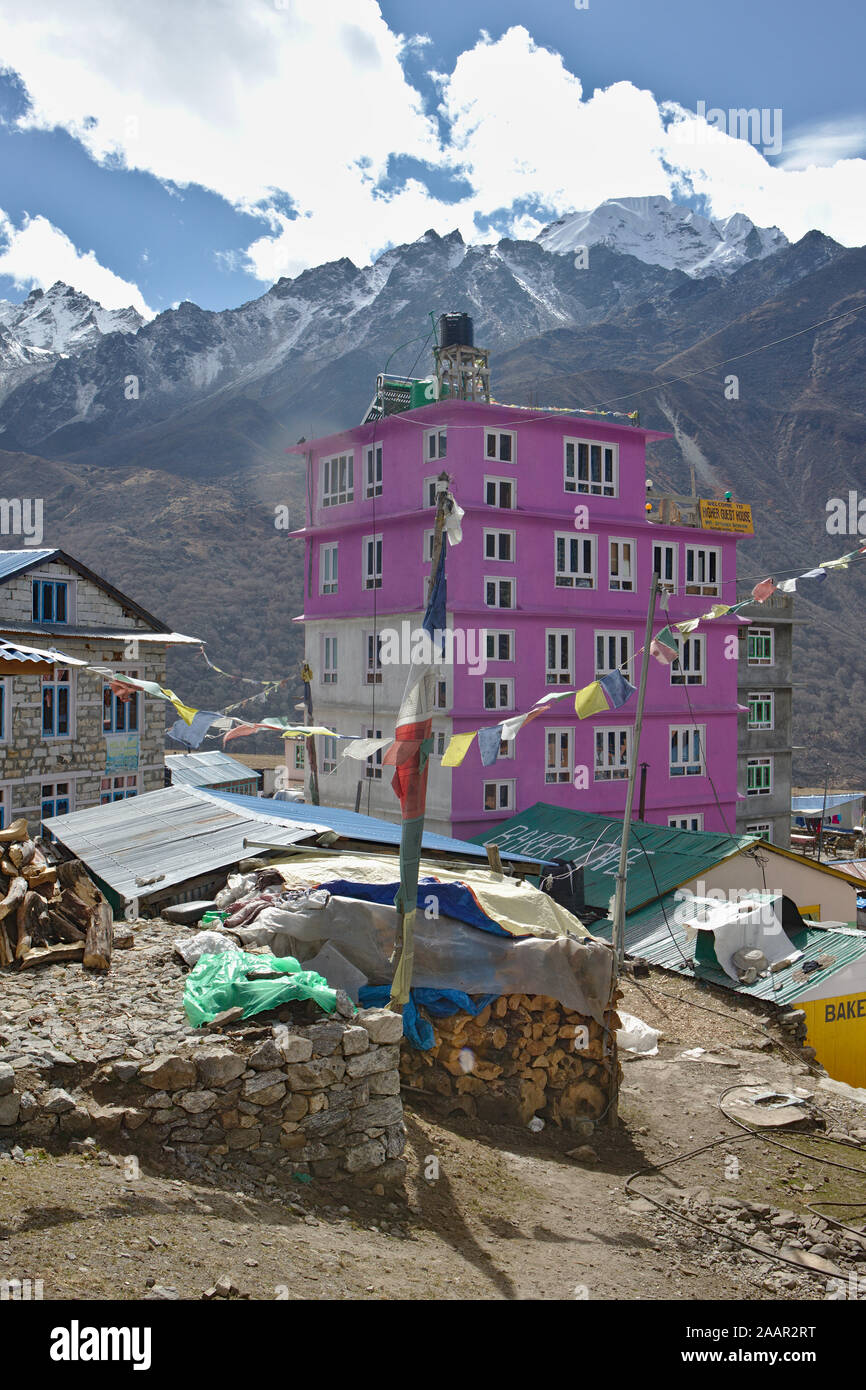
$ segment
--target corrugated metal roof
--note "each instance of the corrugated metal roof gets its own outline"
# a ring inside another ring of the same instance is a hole
[[[583,863],[586,903],[605,909],[614,893],[622,833],[622,820],[539,802],[474,839],[476,843],[494,842],[502,849]],[[757,836],[685,831],[641,822],[632,822],[628,854],[627,911],[632,912],[645,903],[656,901],[663,893],[705,873],[720,862],[757,842]]]
[[[46,658],[30,651],[23,651],[7,643],[0,640],[0,661],[7,662],[15,662],[24,665],[35,665],[41,667],[46,666]]]
[[[47,819],[44,823],[60,842],[125,899],[144,898],[207,872],[228,866],[247,856],[243,838],[268,839],[287,846],[307,839],[328,826],[311,818],[302,824],[284,812],[279,818],[257,814],[264,803],[256,798],[231,798],[250,803],[249,808],[224,804],[208,792],[188,787],[173,787]],[[136,879],[162,875],[156,884],[139,884]]]
[[[205,787],[213,787],[221,783],[233,781],[256,782],[260,780],[256,771],[234,759],[221,750],[208,750],[199,752],[166,754],[166,768],[170,773],[173,785],[187,785]]]
[[[0,631],[7,633],[65,638],[92,638],[106,640],[128,641],[132,639],[142,642],[171,645],[178,644],[201,645],[201,640],[188,635],[167,631],[156,631],[140,628],[128,628],[89,626],[70,624],[47,624],[39,625],[32,622],[17,622],[0,619]]]
[[[825,954],[833,957],[833,963],[809,974],[805,982],[795,977],[804,962],[801,958],[788,969],[769,974],[750,985],[736,984],[719,966],[709,966],[702,962],[694,969],[691,963],[694,955],[695,941],[686,937],[684,928],[674,918],[681,901],[672,893],[630,915],[625,923],[625,949],[628,954],[642,957],[655,965],[689,977],[705,980],[735,992],[785,1005],[792,1002],[848,965],[866,955],[866,933],[835,931],[812,927],[787,934],[793,945],[804,952],[804,960]],[[612,922],[593,922],[591,929],[594,935],[610,941],[612,934]],[[749,896],[771,898],[776,895],[754,893]]]
[[[852,860],[854,859],[844,859],[838,860],[828,861],[828,866],[843,871],[853,877],[860,880],[866,880],[866,859]]]
[[[797,813],[820,814],[825,804],[823,794],[792,797],[792,811]],[[838,806],[861,800],[866,796],[864,792],[841,794],[829,794],[826,799],[826,808],[831,809]]]
[[[0,550],[0,581],[12,577],[18,573],[59,554],[57,548],[47,549],[37,549],[31,548],[20,550]]]
[[[343,838],[382,844],[399,845],[401,836],[401,825],[339,808],[243,796],[231,793],[214,791],[208,794],[243,809],[254,809],[267,817],[278,819],[290,816],[292,820],[301,823],[314,823],[333,830]],[[425,831],[422,842],[422,849],[447,851],[487,862],[486,851],[473,841],[465,841]],[[507,856],[519,862],[539,862],[534,856],[516,854]]]

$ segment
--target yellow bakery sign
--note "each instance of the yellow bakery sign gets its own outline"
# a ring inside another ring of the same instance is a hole
[[[699,499],[701,528],[749,534],[754,534],[751,505],[728,501]]]

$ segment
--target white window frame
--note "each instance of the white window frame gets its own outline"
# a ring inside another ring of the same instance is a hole
[[[321,736],[321,770],[323,776],[335,772],[337,767],[337,739],[333,736]]]
[[[594,630],[594,658],[596,679],[620,669],[627,679],[631,681],[633,672],[634,650],[634,630],[616,629]],[[612,655],[620,657],[614,664],[610,664],[611,648],[613,642],[615,649]],[[599,663],[599,645],[602,641],[604,648],[604,659]]]
[[[746,636],[747,650],[747,665],[753,666],[772,667],[775,663],[775,633],[772,627],[760,627],[750,626],[747,630]],[[754,657],[751,650],[753,638],[769,639],[769,658]]]
[[[433,745],[431,756],[439,758],[443,756],[447,745],[446,740],[448,736],[445,731],[435,729],[432,731]]]
[[[516,531],[511,529],[483,528],[483,556],[484,562],[491,562],[516,563]],[[503,538],[505,538],[505,548],[509,552],[506,556],[499,553],[503,547]],[[493,542],[494,555],[489,553],[489,541]]]
[[[500,814],[504,811],[513,811],[515,804],[515,790],[516,780],[512,779],[504,779],[482,781],[482,812],[489,815]],[[496,805],[490,808],[486,805],[489,787],[493,789]],[[505,804],[500,804],[503,790],[505,794]]]
[[[747,696],[748,713],[747,720],[747,729],[752,730],[770,731],[775,729],[775,691],[748,691]],[[760,702],[769,703],[769,722],[757,722],[752,719],[752,702]]]
[[[447,457],[447,425],[440,428],[424,431],[424,461],[434,461]]]
[[[423,482],[422,505],[426,508],[436,508],[438,504],[438,493],[447,490],[448,484],[446,480],[442,479],[437,475],[424,477]]]
[[[567,532],[554,532],[554,583],[556,588],[574,588],[595,589],[597,585],[597,535],[573,531]],[[580,546],[579,568],[572,568],[571,563],[574,553],[572,545]],[[565,566],[561,571],[558,567],[560,544],[564,547]],[[590,569],[586,569],[585,565],[587,553],[590,558]]]
[[[491,711],[514,710],[514,677],[484,677],[482,683],[482,704],[485,712]],[[487,703],[488,689],[492,687],[493,703]]]
[[[306,755],[305,740],[301,739],[295,739],[293,753],[293,767],[295,771],[305,771],[306,767]]]
[[[609,541],[609,590],[617,592],[636,592],[636,573],[637,541],[632,538],[610,536]],[[624,551],[628,547],[628,560]],[[613,573],[616,565],[617,575]]]
[[[704,828],[704,817],[702,812],[697,814],[679,815],[668,815],[668,827],[679,829],[691,832],[701,832]],[[684,822],[697,822],[687,824]]]
[[[573,783],[574,767],[574,728],[559,726],[545,727],[545,785]],[[564,750],[566,758],[565,765],[561,764]],[[553,743],[553,759],[551,762],[551,743]]]
[[[631,726],[606,726],[596,726],[594,733],[594,781],[624,780],[628,778],[632,757],[632,737],[633,731]],[[624,735],[626,746],[626,762],[621,762],[621,749]],[[602,754],[601,760],[599,756],[600,750]]]
[[[425,529],[423,533],[422,558],[422,563],[427,564],[432,564],[432,556],[435,537],[435,529]]]
[[[751,757],[746,760],[746,796],[752,796],[773,795],[774,772],[772,756],[763,756],[759,757]],[[749,788],[749,768],[757,768],[766,767],[769,775],[768,785],[764,787]]]
[[[564,437],[563,442],[563,479],[565,492],[580,495],[614,498],[618,496],[619,468],[619,444],[578,437]],[[600,478],[592,480],[592,449],[600,450]],[[610,451],[610,460],[605,458],[604,451]]]
[[[769,843],[773,844],[773,823],[768,821],[754,822],[747,823],[745,829],[747,834],[755,834],[760,835]]]
[[[670,778],[706,776],[706,726],[699,724],[668,725],[669,773]],[[688,753],[692,754],[695,736],[697,736],[698,760],[691,756],[684,760],[680,755],[685,742]],[[677,747],[677,758],[674,762],[673,747],[675,734]]]
[[[720,598],[722,590],[722,553],[720,547],[694,544],[685,544],[685,563],[683,592],[687,595],[699,595]],[[707,577],[714,567],[715,579]],[[692,579],[688,578],[691,559]]]
[[[382,760],[384,750],[381,748],[365,760],[365,778],[371,780],[381,780],[383,775]],[[361,737],[371,739],[379,739],[383,737],[381,730],[376,730],[369,728],[364,728]]]
[[[364,447],[364,463],[365,497],[368,500],[382,495],[383,485],[383,444],[379,442]]]
[[[365,590],[381,589],[382,585],[383,563],[383,533],[379,533],[362,537],[362,585]]]
[[[328,542],[319,545],[319,591],[321,595],[334,594],[338,593],[339,577],[339,542]]]
[[[545,657],[546,685],[569,685],[573,683],[574,676],[575,635],[573,629],[545,629]],[[566,647],[567,660],[563,663],[563,641]]]
[[[484,495],[485,506],[494,507],[501,510],[517,510],[517,478],[506,478],[495,475],[484,475],[483,481]],[[504,486],[509,488],[512,500],[510,505],[503,503],[500,499],[500,489]],[[497,501],[491,502],[488,498],[488,489],[491,485],[495,488]]]
[[[653,573],[658,576],[660,589],[662,592],[676,593],[678,580],[678,547],[677,543],[661,541],[653,541],[652,550],[652,563]],[[656,569],[657,561],[660,567]]]
[[[328,684],[333,685],[338,683],[338,634],[322,634],[322,684]]]
[[[511,430],[484,429],[484,455],[485,461],[517,464],[517,437],[516,432]],[[509,456],[503,457],[503,445],[506,440],[507,445],[504,452]],[[493,440],[493,453],[489,448]]]
[[[483,598],[485,607],[505,611],[511,611],[517,608],[516,597],[516,578],[496,576],[483,576]],[[504,605],[501,601],[501,588],[504,584],[510,586],[512,603]],[[496,602],[492,603],[488,602],[488,587],[491,583],[496,587]]]
[[[364,631],[363,638],[364,685],[381,684],[383,679],[381,657],[381,634],[370,631]],[[368,738],[374,735],[367,735]]]
[[[321,507],[326,508],[348,504],[354,501],[354,450],[348,450],[344,452],[320,458],[321,498]],[[334,486],[333,465],[336,465],[336,486]]]
[[[484,648],[486,661],[505,662],[513,663],[515,659],[515,629],[484,629]],[[504,656],[497,655],[501,638],[507,639],[509,655]],[[489,650],[492,645],[493,651]]]
[[[448,682],[446,678],[437,677],[434,682],[433,701],[433,708],[437,709],[446,710],[449,708],[449,701]]]
[[[700,686],[706,684],[706,634],[677,634],[677,642],[679,654],[670,665],[670,685]],[[699,659],[695,666],[695,654]]]

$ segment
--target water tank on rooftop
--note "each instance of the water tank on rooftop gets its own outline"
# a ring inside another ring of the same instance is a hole
[[[474,346],[473,333],[473,322],[471,316],[465,313],[447,313],[441,315],[439,321],[439,348],[446,348],[452,346]]]

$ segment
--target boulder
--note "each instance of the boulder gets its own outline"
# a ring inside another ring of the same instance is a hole
[[[153,1061],[140,1069],[139,1078],[142,1083],[152,1089],[159,1091],[176,1091],[194,1086],[197,1080],[195,1063],[190,1059],[170,1054],[160,1054]]]

